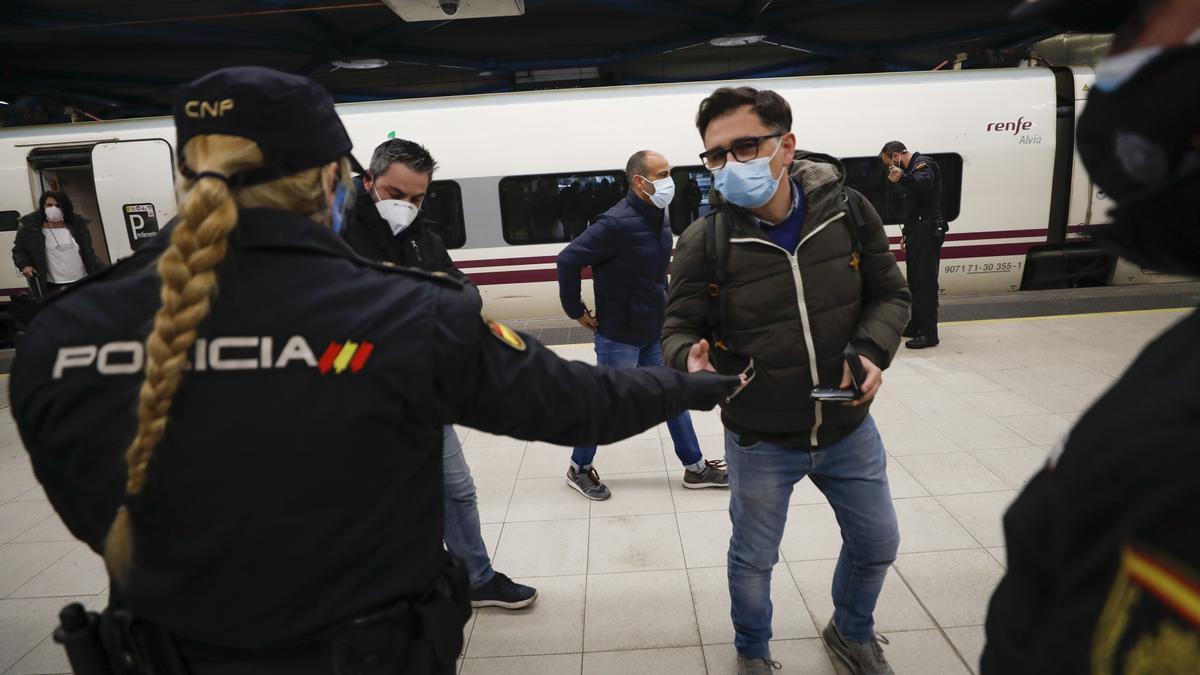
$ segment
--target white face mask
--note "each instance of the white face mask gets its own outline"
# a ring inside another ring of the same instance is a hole
[[[654,205],[661,209],[666,209],[673,199],[675,192],[675,184],[673,179],[669,176],[655,181],[651,181],[643,176],[638,176],[649,182],[654,186],[655,192],[651,194],[644,192],[649,198]]]
[[[46,219],[50,222],[63,222],[63,212],[58,206],[47,206],[44,210]]]
[[[399,234],[409,227],[416,217],[420,208],[409,202],[396,199],[380,199],[377,189],[373,188],[373,192],[378,200],[375,205],[380,216],[389,224],[394,236]]]

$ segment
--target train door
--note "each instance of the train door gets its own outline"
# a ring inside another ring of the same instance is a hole
[[[30,176],[31,193],[35,201],[44,191],[56,191],[64,193],[70,198],[76,213],[90,221],[88,228],[98,257],[105,263],[111,262],[105,241],[105,234],[97,201],[90,157],[91,145],[35,147],[26,158],[31,169]]]
[[[90,154],[96,194],[109,255],[114,262],[129,255],[157,233],[178,212],[174,182],[174,163],[170,145],[163,139],[140,140],[102,142],[93,146]]]

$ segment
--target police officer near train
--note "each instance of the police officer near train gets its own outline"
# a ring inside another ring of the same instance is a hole
[[[887,180],[900,186],[907,207],[905,221],[902,231],[906,260],[907,278],[912,294],[912,315],[903,336],[912,338],[905,343],[909,349],[929,348],[939,344],[937,321],[939,284],[940,253],[947,227],[941,211],[941,180],[940,169],[932,157],[908,150],[901,141],[890,141],[883,146],[879,157],[887,170]]]
[[[988,608],[982,675],[1086,673],[1200,673],[1200,444],[1200,314],[1197,310],[1155,339],[1083,416],[1003,516],[1009,564]],[[1093,235],[1113,253],[1148,268],[1188,276],[1200,275],[1200,4],[1192,0],[1036,0],[1015,10],[1019,17],[1041,16],[1070,31],[1115,34],[1109,55],[1095,65],[1095,79],[1076,127],[1076,147],[1090,177],[1116,206]]]
[[[213,674],[452,673],[469,611],[461,565],[442,549],[442,428],[454,421],[498,434],[562,444],[611,442],[654,426],[690,407],[708,409],[740,381],[710,373],[683,374],[661,369],[607,370],[567,361],[500,324],[481,320],[476,303],[454,279],[364,261],[337,237],[349,176],[350,141],[326,91],[308,79],[253,66],[216,71],[180,88],[175,106],[181,199],[179,222],[125,261],[56,297],[35,320],[10,376],[13,414],[39,480],[70,531],[104,556],[112,581],[109,607],[99,619],[69,606],[60,633],[77,673]]]

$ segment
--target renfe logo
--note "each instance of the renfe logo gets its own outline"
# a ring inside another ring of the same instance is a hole
[[[278,350],[273,338],[268,336],[232,336],[209,339],[199,337],[191,351],[190,368],[195,371],[222,371],[283,369],[295,363],[316,369],[323,375],[331,372],[339,374],[347,370],[355,374],[363,369],[375,346],[369,342],[331,342],[319,361],[303,336],[291,336]],[[67,370],[94,366],[101,375],[120,375],[140,372],[144,366],[144,345],[136,341],[123,341],[97,345],[84,345],[59,348],[52,372],[52,379],[61,379]]]
[[[1032,128],[1034,122],[1025,120],[1022,115],[1016,122],[995,122],[987,124],[987,131],[992,132],[992,131],[1005,132],[1010,131],[1015,135],[1023,131],[1026,131]]]

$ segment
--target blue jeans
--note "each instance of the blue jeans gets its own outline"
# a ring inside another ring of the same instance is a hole
[[[617,342],[596,334],[594,342],[598,365],[602,366],[627,368],[636,367],[663,366],[664,361],[660,343],[656,341],[642,347]],[[689,415],[686,411],[666,423],[674,444],[676,453],[685,467],[693,467],[702,461],[703,456]],[[597,446],[581,446],[574,449],[571,460],[576,466],[583,467],[591,465],[597,450]]]
[[[462,446],[452,425],[444,426],[443,459],[444,489],[444,542],[449,553],[466,560],[471,588],[476,589],[491,581],[495,574],[482,535],[475,486],[466,462]]]
[[[874,639],[873,612],[888,569],[895,558],[899,543],[898,526],[887,479],[885,450],[873,420],[868,416],[859,428],[841,440],[810,451],[763,442],[743,446],[737,434],[726,430],[726,458],[731,486],[730,515],[733,527],[728,554],[728,576],[737,653],[750,658],[768,657],[772,615],[770,595],[771,571],[777,562],[788,511],[788,503],[795,484],[807,475],[827,498],[836,515],[843,541],[832,584],[833,622],[847,640],[862,642]]]

